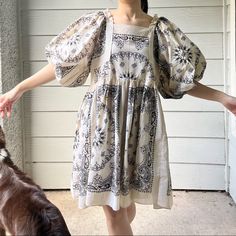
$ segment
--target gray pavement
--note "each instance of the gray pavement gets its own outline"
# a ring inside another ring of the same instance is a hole
[[[174,197],[174,203],[171,210],[165,209],[154,209],[149,205],[136,204],[137,209],[137,213],[135,218],[131,225],[134,235],[236,235],[236,206],[231,197],[225,192],[203,191],[173,191]],[[77,203],[73,200],[69,191],[46,191],[46,194],[53,203],[58,206],[64,216],[72,235],[108,235],[105,222],[105,217],[102,208],[98,206],[90,207],[86,209],[77,209]]]

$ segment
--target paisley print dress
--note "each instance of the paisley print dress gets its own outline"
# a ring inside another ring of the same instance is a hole
[[[55,65],[55,76],[62,86],[74,88],[84,84],[89,75],[91,76],[91,83],[84,97],[77,116],[73,147],[73,163],[71,183],[71,189],[73,197],[78,200],[78,206],[82,209],[90,206],[109,205],[116,211],[121,207],[127,207],[133,202],[152,205],[154,209],[164,208],[171,209],[173,202],[171,179],[168,152],[168,142],[160,95],[165,98],[180,99],[186,92],[195,86],[194,82],[202,79],[206,66],[206,60],[198,47],[172,22],[166,18],[155,15],[149,27],[145,27],[123,24],[115,24],[109,9],[87,12],[69,25],[46,45],[45,52],[48,62]]]

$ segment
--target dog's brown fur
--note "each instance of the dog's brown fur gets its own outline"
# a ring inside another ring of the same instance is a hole
[[[0,236],[5,235],[5,230],[13,235],[52,236],[69,236],[70,234],[63,217],[58,208],[49,201],[41,188],[32,181],[32,179],[19,169],[12,161],[6,146],[4,133],[0,125]]]

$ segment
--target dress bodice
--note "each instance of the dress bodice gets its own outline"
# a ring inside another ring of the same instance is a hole
[[[84,84],[90,74],[92,79],[90,89],[93,90],[100,83],[108,83],[112,84],[124,81],[119,79],[121,69],[123,68],[127,78],[132,78],[128,81],[131,85],[144,85],[156,88],[164,98],[172,98],[179,99],[189,90],[195,86],[194,80],[199,81],[203,76],[206,66],[206,59],[196,44],[176,25],[167,18],[154,15],[152,21],[148,27],[144,27],[125,24],[114,24],[113,17],[109,9],[91,12],[84,14],[69,25],[59,34],[50,41],[46,47],[46,54],[48,61],[56,66],[55,75],[58,80],[63,86],[74,87]],[[147,72],[146,82],[142,76],[143,72]],[[114,76],[117,75],[117,82]],[[139,67],[135,67],[137,63]]]

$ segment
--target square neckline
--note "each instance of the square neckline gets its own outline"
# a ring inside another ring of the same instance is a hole
[[[147,30],[151,28],[154,24],[155,25],[156,22],[158,18],[158,15],[156,14],[154,14],[150,23],[149,26],[142,26],[131,24],[120,23],[116,23],[114,22],[114,18],[109,8],[105,8],[107,9],[105,10],[107,13],[108,18],[110,19],[114,27],[115,26],[119,26],[134,27],[143,29],[147,29]]]

